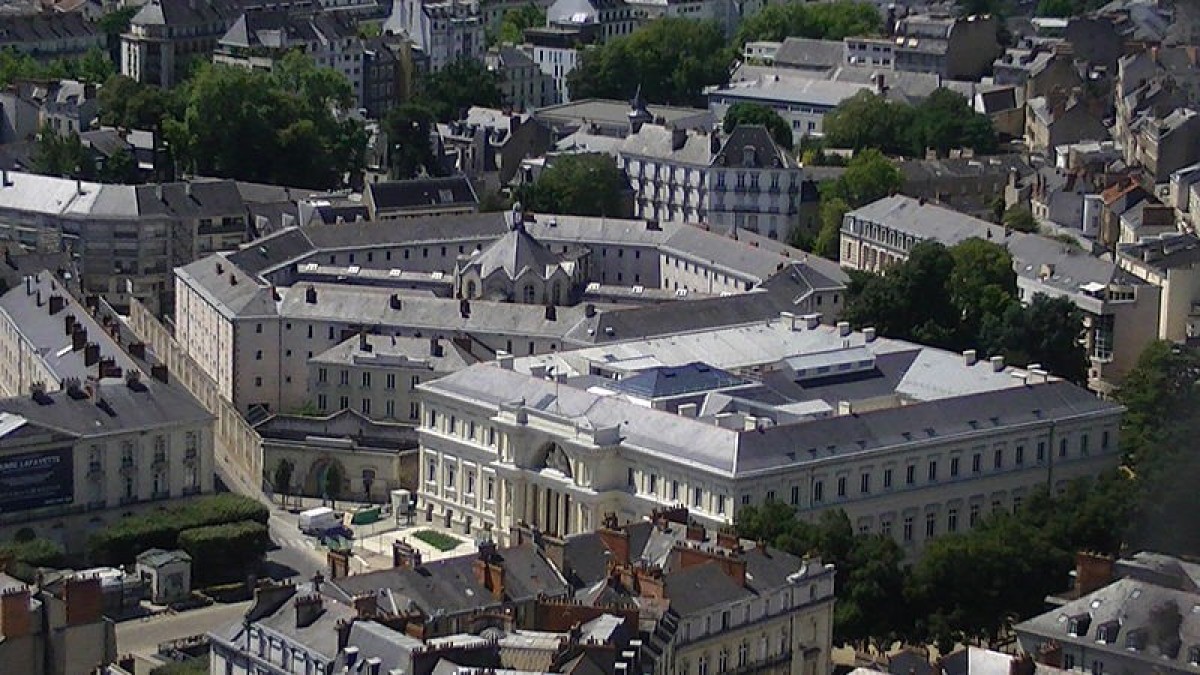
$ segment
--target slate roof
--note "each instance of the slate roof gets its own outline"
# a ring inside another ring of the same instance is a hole
[[[714,165],[730,168],[781,168],[788,169],[797,167],[795,159],[775,142],[771,134],[764,125],[737,125],[725,140],[713,160]]]
[[[478,205],[478,198],[470,181],[465,175],[440,178],[421,178],[409,180],[380,182],[368,184],[367,189],[376,211],[417,208],[431,206]]]
[[[356,336],[314,356],[309,362],[338,364],[359,363],[370,365],[373,361],[382,365],[403,362],[414,368],[425,366],[436,372],[451,372],[475,363],[478,359],[460,348],[452,340],[439,340],[442,356],[431,355],[430,339],[369,334],[363,337],[371,348],[370,352],[360,351],[360,338]]]
[[[1118,246],[1120,257],[1136,259],[1139,263],[1161,271],[1177,268],[1188,268],[1200,263],[1200,237],[1194,234],[1171,234],[1173,235],[1153,238],[1134,244],[1123,244]]]
[[[848,216],[875,223],[880,223],[922,239],[932,240],[951,246],[971,238],[980,238],[999,242],[1005,239],[1005,228],[932,203],[901,195],[893,195],[876,201],[849,212]]]
[[[746,384],[750,382],[723,370],[714,368],[700,362],[694,362],[678,366],[653,368],[613,383],[612,388],[634,395],[652,399],[732,387]]]
[[[349,576],[327,582],[321,591],[347,603],[353,596],[368,592],[385,591],[394,607],[403,609],[410,600],[430,616],[439,610],[450,615],[462,614],[499,604],[491,592],[476,580],[473,569],[477,556],[473,554],[432,561],[416,569],[397,568]],[[563,597],[570,589],[550,563],[543,558],[531,543],[498,550],[504,569],[505,597],[513,602],[528,601],[543,593],[550,597]]]
[[[320,13],[307,16],[299,16],[290,12],[274,10],[256,10],[241,15],[218,42],[222,45],[250,49],[260,48],[271,49],[285,49],[306,43],[327,43],[357,37],[353,26],[335,12]]]
[[[163,25],[173,27],[212,24],[231,19],[242,11],[243,3],[239,0],[206,0],[202,2],[191,0],[149,0],[130,22],[135,25]]]
[[[123,384],[104,384],[99,389],[100,399],[107,402],[115,414],[106,413],[96,402],[84,399],[73,399],[65,390],[47,394],[48,404],[38,403],[28,396],[0,400],[0,411],[18,415],[35,424],[82,437],[99,436],[112,433],[167,428],[180,424],[208,422],[215,419],[188,394],[180,388],[144,378],[142,391],[137,391]]]
[[[503,271],[509,279],[516,279],[528,270],[532,271],[540,278],[549,278],[557,268],[567,262],[563,257],[552,252],[527,232],[521,224],[517,223],[505,235],[478,254],[471,257],[466,266],[478,266],[481,278],[486,279],[497,271]]]
[[[704,613],[711,607],[754,597],[754,593],[742,587],[729,578],[717,563],[709,562],[664,574],[664,588],[673,610],[683,617]]]
[[[586,141],[590,143],[598,141],[602,144],[615,140],[615,151],[623,155],[628,155],[661,159],[669,159],[674,162],[702,166],[708,166],[712,158],[711,146],[713,138],[707,133],[688,131],[681,146],[675,147],[673,141],[673,130],[665,126],[654,124],[644,124],[636,133],[632,133],[622,140],[616,140],[606,136],[590,136],[581,131],[569,138],[574,140],[569,142],[578,145],[583,136],[588,136]],[[567,143],[569,139],[564,139],[563,143]]]
[[[55,42],[66,39],[97,36],[101,33],[95,23],[85,20],[82,13],[56,13],[25,16],[6,15],[0,18],[0,46],[17,48],[28,47],[30,43]]]

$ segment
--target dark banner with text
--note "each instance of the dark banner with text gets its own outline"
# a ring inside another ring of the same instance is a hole
[[[70,447],[55,450],[4,456],[0,456],[0,513],[12,512],[71,503],[73,498],[73,451]]]

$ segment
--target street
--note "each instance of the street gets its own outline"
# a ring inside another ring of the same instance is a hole
[[[163,614],[117,623],[115,629],[118,654],[134,654],[137,658],[137,673],[146,672],[155,665],[161,665],[161,660],[157,658],[158,644],[192,636],[224,631],[226,627],[237,623],[251,607],[252,601],[229,604],[217,604],[207,607],[174,614]]]

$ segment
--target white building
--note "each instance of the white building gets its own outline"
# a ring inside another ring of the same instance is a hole
[[[747,230],[785,241],[798,216],[802,170],[791,153],[777,145],[766,128],[758,125],[740,126],[723,139],[718,132],[703,133],[644,123],[618,146],[618,164],[628,175],[635,194],[634,215],[649,220],[680,222],[705,222],[720,232]]]
[[[481,60],[485,50],[484,23],[477,0],[444,0],[430,3],[425,0],[402,0],[395,3],[392,16],[385,22],[384,30],[389,30],[396,34],[406,34],[413,42],[414,47],[424,53],[429,60],[430,69],[435,72],[460,59]]]
[[[876,336],[873,329],[853,334],[848,325],[822,326],[817,316],[783,315],[772,321],[515,360],[504,356],[422,385],[420,505],[424,516],[464,528],[471,523],[502,533],[523,522],[552,534],[567,535],[595,528],[605,512],[633,520],[661,507],[684,503],[695,518],[713,525],[732,523],[741,507],[774,500],[793,505],[808,518],[827,508],[845,509],[857,531],[891,535],[913,554],[935,535],[969,529],[984,512],[1016,508],[1038,486],[1060,489],[1071,479],[1095,475],[1119,462],[1118,429],[1122,408],[1042,372],[1005,368],[1002,357],[979,360],[973,352],[955,354]]]
[[[844,101],[863,91],[873,91],[874,87],[870,84],[770,75],[765,75],[753,79],[732,83],[727,87],[709,92],[709,108],[718,120],[723,120],[730,106],[740,102],[755,103],[775,110],[791,127],[795,141],[799,143],[804,136],[818,136],[822,134],[822,123],[824,116]]]

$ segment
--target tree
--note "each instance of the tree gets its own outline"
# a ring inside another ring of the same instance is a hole
[[[1018,232],[1029,233],[1037,233],[1040,229],[1038,224],[1030,209],[1019,206],[1011,206],[1003,212],[1002,223],[1007,227]]]
[[[35,171],[42,174],[71,178],[88,178],[94,168],[89,152],[84,148],[78,135],[73,133],[59,134],[47,124],[38,134],[33,156],[33,166]]]
[[[715,22],[676,18],[661,18],[648,23],[630,35],[615,38],[598,47],[583,52],[578,66],[569,74],[569,85],[573,98],[631,98],[639,88],[646,101],[659,104],[705,105],[704,86],[722,84],[727,81],[731,56],[721,30]]]
[[[886,98],[869,91],[863,90],[841,103],[824,117],[822,125],[826,143],[831,147],[846,148],[858,151],[868,148],[876,148],[888,153],[898,154],[907,152],[908,148],[903,141],[908,131],[913,115],[911,107],[904,104],[890,102]]]
[[[790,151],[793,146],[793,136],[789,125],[777,112],[770,108],[758,104],[742,102],[731,105],[725,115],[723,122],[723,131],[728,134],[732,132],[738,125],[763,125],[767,127],[776,143]]]
[[[100,121],[104,125],[130,129],[157,130],[160,126],[164,117],[177,115],[171,104],[170,95],[157,87],[142,84],[122,75],[115,75],[105,80],[97,95]]]
[[[531,3],[518,7],[510,8],[505,11],[499,26],[493,34],[489,29],[488,44],[519,44],[524,42],[524,29],[545,25],[547,20],[546,11],[536,4]]]
[[[997,139],[990,118],[974,111],[969,101],[960,94],[945,88],[938,88],[913,109],[911,120],[907,128],[911,156],[922,157],[927,149],[934,149],[940,157],[946,157],[951,149],[967,147],[979,154],[994,153],[997,146]]]
[[[1036,293],[1028,306],[1011,305],[1005,309],[1002,317],[980,336],[980,342],[986,345],[989,352],[1003,354],[1008,362],[1016,364],[1038,363],[1050,373],[1079,384],[1087,383],[1088,361],[1086,351],[1079,339],[1082,331],[1083,314],[1068,297],[1051,297],[1042,293]]]
[[[270,546],[269,529],[263,524],[252,521],[240,521],[232,523],[188,529],[180,532],[178,536],[178,546],[192,557],[192,567],[198,579],[205,582],[222,581],[240,578],[244,572],[260,561]]]
[[[335,505],[337,500],[343,492],[345,477],[339,463],[331,461],[327,466],[323,476],[322,486],[322,497],[332,500]]]
[[[141,10],[141,5],[131,5],[126,7],[121,7],[108,12],[97,21],[97,25],[106,36],[106,47],[110,59],[115,62],[120,59],[120,36],[129,30],[131,19]]]
[[[390,153],[392,176],[397,179],[408,179],[416,177],[424,173],[430,175],[440,175],[441,169],[434,154],[430,138],[435,122],[433,112],[427,107],[418,103],[406,103],[390,110],[384,122],[391,148]]]
[[[139,182],[140,176],[136,160],[131,148],[117,149],[112,155],[104,158],[96,171],[96,180],[103,183],[116,184],[130,184]]]
[[[878,150],[869,149],[858,153],[848,163],[846,171],[834,182],[825,184],[822,191],[822,199],[840,197],[851,207],[856,208],[896,192],[902,184],[902,177],[899,169]]]
[[[538,212],[593,216],[622,216],[626,210],[626,194],[629,188],[628,182],[612,156],[598,153],[587,153],[561,156],[556,158],[542,172],[535,183],[523,185],[518,191],[517,200],[526,208]]]
[[[981,332],[985,323],[1003,314],[1010,306],[1018,304],[1016,277],[1011,256],[1003,246],[977,238],[971,238],[949,249],[955,263],[948,285],[951,301],[961,315],[960,331],[962,347],[970,344]]]
[[[844,0],[826,3],[803,3],[771,4],[745,19],[741,24],[734,42],[739,47],[750,41],[781,41],[789,37],[799,37],[839,41],[846,37],[872,35],[879,31],[882,21],[878,10],[870,3]]]
[[[500,76],[495,72],[488,70],[480,60],[459,59],[437,72],[427,74],[418,81],[416,101],[428,108],[440,122],[458,121],[471,106],[498,108],[503,104],[500,88]]]
[[[290,494],[291,482],[294,470],[294,463],[285,458],[280,458],[275,467],[272,483],[274,491],[282,495]]]
[[[843,198],[836,196],[826,198],[822,197],[818,207],[820,227],[813,246],[813,252],[822,257],[833,260],[840,260],[840,230],[845,213],[850,210],[849,205]]]
[[[1200,388],[1196,385],[1200,377],[1200,353],[1193,349],[1184,348],[1165,341],[1154,341],[1144,349],[1135,365],[1126,375],[1115,397],[1126,407],[1122,421],[1121,438],[1127,464],[1136,469],[1142,468],[1150,461],[1155,450],[1171,442],[1179,421],[1190,418],[1200,406]]]
[[[360,122],[333,111],[348,106],[353,96],[348,82],[335,71],[317,67],[308,56],[293,51],[279,61],[270,73],[214,64],[204,64],[182,88],[182,118],[167,120],[164,131],[178,159],[196,173],[252,181],[326,189],[340,187],[364,165],[366,134]]]

